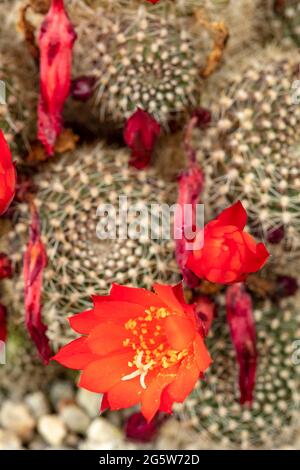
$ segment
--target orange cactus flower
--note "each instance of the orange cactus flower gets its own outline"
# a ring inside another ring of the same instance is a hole
[[[52,358],[68,368],[82,370],[79,386],[93,392],[104,394],[101,409],[108,408],[115,410],[141,404],[141,412],[149,423],[158,411],[171,413],[173,402],[183,402],[210,364],[211,360],[199,328],[199,321],[194,311],[194,306],[185,303],[181,284],[173,286],[154,284],[155,293],[139,288],[132,288],[113,284],[109,296],[97,296],[93,298],[94,304],[93,309],[76,315],[70,318],[71,328],[84,335],[64,347]]]

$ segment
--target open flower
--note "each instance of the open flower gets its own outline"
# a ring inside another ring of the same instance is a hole
[[[8,208],[14,197],[16,188],[16,173],[10,150],[8,145],[4,137],[5,136],[0,128],[0,215],[4,214]]]
[[[198,331],[198,323],[193,306],[185,303],[181,284],[173,286],[154,284],[155,294],[144,289],[125,287],[113,283],[109,296],[97,296],[93,298],[94,308],[70,318],[71,327],[84,336],[63,347],[54,358],[66,367],[83,370],[78,386],[91,391],[104,394],[101,409],[109,408],[115,410],[141,404],[141,411],[149,423],[158,410],[171,413],[173,402],[182,402],[193,389],[198,379],[210,365],[211,360],[201,335]]]
[[[239,200],[238,202],[222,212],[218,218],[208,223],[204,229],[204,244],[202,249],[192,251],[187,262],[187,267],[192,271],[200,278],[204,278],[211,282],[216,283],[225,284],[242,281],[246,278],[249,273],[257,272],[266,262],[269,256],[267,249],[263,243],[256,243],[254,239],[251,235],[244,231],[247,219],[247,213]],[[196,243],[199,236],[202,240],[203,235],[202,231],[199,231],[196,237]]]

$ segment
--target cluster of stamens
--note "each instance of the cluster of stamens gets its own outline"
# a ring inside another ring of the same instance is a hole
[[[168,309],[162,308],[151,307],[145,310],[145,315],[126,321],[125,328],[132,334],[122,342],[124,347],[131,347],[134,352],[133,360],[127,363],[130,368],[136,367],[136,370],[131,374],[126,375],[121,379],[124,381],[133,379],[139,376],[142,388],[146,389],[145,378],[149,371],[157,367],[165,369],[173,366],[178,363],[188,354],[188,350],[177,351],[170,348],[163,328],[163,320],[173,314]]]

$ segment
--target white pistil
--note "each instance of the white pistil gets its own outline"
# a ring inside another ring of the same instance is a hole
[[[142,350],[138,355],[136,359],[135,364],[137,366],[137,370],[130,374],[125,376],[120,380],[125,381],[127,381],[135,378],[139,376],[140,376],[140,381],[142,389],[146,389],[145,378],[149,370],[152,366],[153,365],[153,361],[151,361],[147,364],[143,364],[142,361],[143,356],[144,352]]]

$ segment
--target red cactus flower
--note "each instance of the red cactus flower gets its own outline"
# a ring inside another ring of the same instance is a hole
[[[113,284],[109,296],[97,296],[93,298],[94,308],[70,318],[71,328],[84,335],[62,348],[53,358],[68,368],[83,370],[78,386],[97,393],[104,393],[101,409],[109,408],[113,410],[130,407],[140,403],[142,413],[149,423],[159,410],[170,413],[174,402],[183,402],[194,387],[198,379],[210,365],[211,360],[202,337],[197,328],[197,321],[193,307],[185,303],[181,284],[173,286],[154,284],[155,293],[139,288],[131,288]]]
[[[40,52],[40,96],[38,110],[38,137],[45,147],[48,154],[53,156],[55,142],[62,129],[62,119],[61,115],[65,101],[69,95],[71,82],[72,52],[73,45],[76,38],[76,34],[64,8],[64,4],[63,0],[52,0],[51,6],[41,27],[38,40]]]
[[[12,266],[11,261],[8,256],[4,253],[0,253],[0,279],[11,278],[12,276]]]
[[[247,403],[251,405],[253,401],[253,393],[255,385],[257,360],[256,339],[256,333],[255,322],[253,316],[252,303],[250,295],[246,291],[245,287],[242,283],[238,283],[227,288],[226,297],[227,318],[231,333],[232,340],[235,347],[238,362],[240,369],[239,375],[240,397],[240,403],[243,404]]]
[[[14,197],[16,188],[16,173],[10,150],[3,133],[0,128],[0,216],[6,212]]]
[[[166,416],[161,413],[157,413],[152,421],[149,424],[141,413],[137,412],[132,414],[127,420],[125,426],[125,434],[127,439],[132,440],[139,442],[144,442],[144,443],[153,441],[158,433],[159,428],[164,421]]]
[[[160,125],[151,115],[139,108],[127,121],[124,130],[124,139],[126,143],[131,150],[132,150],[130,164],[139,169],[146,167],[149,163],[156,140],[160,133]]]
[[[198,295],[194,300],[194,304],[195,312],[200,322],[200,327],[202,332],[204,336],[207,336],[211,327],[213,321],[216,315],[216,305],[210,297],[203,295]]]
[[[44,245],[40,236],[40,223],[38,214],[34,204],[31,205],[32,215],[32,221],[30,229],[30,237],[24,257],[24,266],[23,270],[25,291],[25,318],[26,326],[31,337],[34,342],[43,361],[47,364],[52,354],[49,346],[49,342],[46,333],[47,327],[42,323],[41,316],[41,294],[43,274],[44,269],[47,263],[47,257]]]
[[[238,202],[222,212],[219,217],[206,225],[203,232],[200,230],[195,239],[204,237],[204,245],[202,249],[198,249],[192,250],[187,262],[187,267],[192,271],[200,278],[204,278],[211,282],[223,284],[244,281],[249,273],[257,272],[267,261],[269,254],[264,244],[260,243],[257,244],[251,235],[244,231],[247,219],[247,214],[240,201]]]

